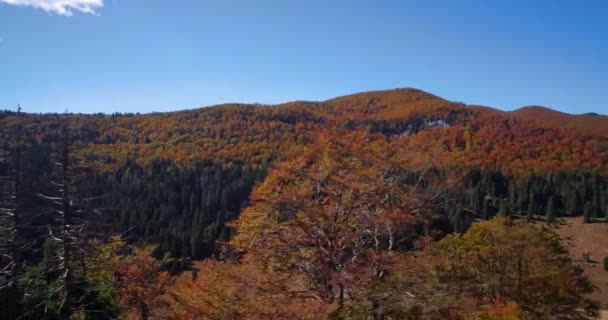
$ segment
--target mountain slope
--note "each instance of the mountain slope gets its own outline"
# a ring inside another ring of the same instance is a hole
[[[602,135],[608,135],[608,116],[593,114],[583,114],[575,115],[559,112],[548,108],[536,106],[528,106],[513,111],[508,114],[518,119],[526,121],[531,121],[539,125],[564,128],[570,128],[583,130]]]
[[[62,128],[68,126],[82,166],[90,168],[95,177],[90,185],[103,193],[111,190],[104,205],[115,209],[114,216],[103,222],[122,232],[127,232],[137,239],[160,244],[160,250],[179,256],[201,257],[215,253],[215,240],[229,240],[233,232],[228,223],[238,217],[242,208],[248,205],[250,191],[276,163],[291,159],[324,137],[348,135],[354,131],[364,132],[367,140],[384,140],[391,146],[408,145],[414,150],[441,150],[442,157],[433,158],[433,164],[440,170],[456,170],[465,174],[460,204],[445,211],[447,229],[463,230],[477,217],[490,217],[501,211],[531,215],[581,215],[588,206],[593,216],[602,217],[608,209],[608,135],[598,131],[576,128],[567,120],[574,116],[557,114],[547,118],[560,120],[544,122],[542,114],[555,112],[536,108],[529,112],[505,112],[487,107],[452,102],[417,89],[397,89],[361,93],[318,102],[292,102],[272,106],[232,104],[175,112],[138,115],[76,115],[0,113],[0,176],[10,174],[13,161],[12,153],[18,136],[23,143],[23,161],[32,194],[43,192],[52,170],[51,159],[63,137]],[[593,117],[594,121],[605,121],[605,117]],[[579,119],[582,127],[588,116]]]
[[[294,102],[271,106],[232,104],[177,112],[141,115],[38,115],[6,113],[0,114],[0,126],[6,130],[14,124],[20,123],[31,130],[32,138],[51,143],[57,136],[58,123],[68,121],[80,140],[86,144],[83,151],[89,159],[95,160],[99,168],[112,171],[129,159],[144,164],[155,158],[168,159],[185,164],[202,159],[259,164],[283,157],[294,146],[308,143],[319,131],[326,130],[365,128],[391,136],[429,131],[415,139],[438,139],[454,152],[455,160],[473,161],[480,166],[494,166],[502,170],[508,169],[514,163],[519,171],[529,162],[540,162],[541,170],[550,170],[559,161],[559,167],[583,167],[596,170],[604,170],[608,156],[608,116],[578,116],[564,114],[541,108],[525,108],[512,112],[504,112],[490,108],[452,102],[417,89],[397,89],[361,93],[337,98],[322,102]],[[504,161],[491,154],[502,151],[496,148],[495,143],[503,144],[501,148],[508,148],[517,157],[507,157]]]

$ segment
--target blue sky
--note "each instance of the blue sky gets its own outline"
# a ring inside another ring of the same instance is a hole
[[[321,100],[354,92],[401,87],[416,87],[455,101],[488,105],[508,110],[527,105],[541,105],[572,113],[608,113],[608,1],[514,0],[419,1],[291,0],[232,1],[228,0],[63,0],[68,6],[57,5],[58,0],[0,0],[0,109],[13,108],[19,102],[27,112],[143,112],[176,110],[229,102],[277,103],[295,100]]]

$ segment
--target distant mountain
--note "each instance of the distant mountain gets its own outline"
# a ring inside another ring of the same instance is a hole
[[[454,161],[464,161],[484,167],[492,167],[502,170],[524,172],[531,168],[550,171],[571,167],[578,167],[605,171],[608,163],[608,117],[593,115],[570,115],[542,107],[525,107],[508,113],[488,107],[452,102],[418,89],[406,88],[392,90],[365,92],[339,97],[321,102],[292,102],[271,106],[231,104],[175,112],[138,115],[67,115],[49,114],[45,115],[0,113],[0,127],[6,129],[20,122],[37,141],[51,142],[57,138],[60,121],[67,121],[85,146],[82,151],[103,170],[112,170],[122,165],[128,159],[144,164],[153,159],[165,159],[185,164],[202,159],[223,162],[268,163],[281,158],[294,146],[308,143],[321,131],[350,130],[362,128],[388,136],[408,135],[415,139],[435,139],[454,152]]]
[[[477,217],[490,217],[500,210],[523,214],[544,214],[557,207],[555,215],[582,214],[585,208],[599,218],[608,207],[608,117],[593,115],[571,115],[540,107],[526,107],[509,113],[488,107],[453,102],[417,89],[407,88],[354,94],[319,102],[297,101],[274,105],[228,104],[169,113],[97,115],[0,113],[0,176],[11,173],[13,144],[19,138],[23,145],[23,163],[32,194],[43,193],[52,169],[51,159],[63,137],[62,128],[69,129],[82,166],[90,168],[96,177],[89,185],[110,194],[105,199],[107,207],[115,209],[114,219],[103,224],[161,246],[160,250],[179,256],[203,257],[215,253],[215,240],[230,240],[232,231],[227,222],[238,218],[242,208],[247,206],[253,186],[265,178],[269,168],[282,161],[291,159],[323,137],[343,136],[355,131],[365,132],[366,139],[384,139],[395,146],[407,144],[418,150],[442,149],[442,156],[432,161],[438,170],[461,170],[467,173],[458,206],[450,207],[448,215],[452,230],[463,230],[471,221],[470,211]]]
[[[603,135],[608,135],[608,116],[604,116],[594,113],[585,113],[577,115],[564,113],[547,108],[538,106],[527,106],[511,112],[509,113],[519,119],[529,121],[533,121],[540,126],[545,126],[580,129]]]

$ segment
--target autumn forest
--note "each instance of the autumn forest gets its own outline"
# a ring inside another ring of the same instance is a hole
[[[596,319],[608,300],[590,298],[599,288],[586,273],[560,233],[560,226],[573,219],[592,225],[608,224],[608,117],[594,114],[572,115],[533,105],[509,112],[447,100],[420,90],[410,88],[360,93],[320,102],[297,101],[276,105],[229,104],[168,113],[134,114],[40,114],[10,111],[0,112],[0,319],[409,319]],[[597,261],[608,277],[608,257],[587,255],[584,259]]]

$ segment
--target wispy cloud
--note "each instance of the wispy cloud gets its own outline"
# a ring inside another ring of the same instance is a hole
[[[18,6],[28,6],[41,9],[48,12],[66,16],[71,16],[76,11],[91,14],[96,14],[96,10],[103,7],[103,0],[0,0],[0,2]]]

